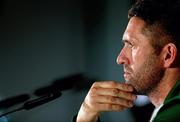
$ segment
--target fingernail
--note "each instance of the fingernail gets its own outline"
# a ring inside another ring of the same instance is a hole
[[[131,102],[129,102],[129,106],[132,107],[133,107],[133,103]]]
[[[134,100],[136,100],[137,96],[133,95],[132,98]]]

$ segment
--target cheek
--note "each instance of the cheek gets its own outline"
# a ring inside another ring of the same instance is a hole
[[[134,50],[132,50],[132,60],[131,58],[132,69],[135,69],[140,65],[144,58],[138,49]]]

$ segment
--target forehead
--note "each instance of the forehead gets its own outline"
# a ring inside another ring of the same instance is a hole
[[[129,21],[126,29],[123,36],[123,40],[130,40],[134,38],[137,39],[135,38],[145,36],[143,33],[143,29],[145,26],[145,22],[141,19],[137,17],[132,17]]]

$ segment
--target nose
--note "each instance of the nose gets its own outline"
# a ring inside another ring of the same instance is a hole
[[[116,61],[118,65],[119,63],[119,65],[122,64],[129,64],[129,61],[124,50],[124,47],[119,54]]]

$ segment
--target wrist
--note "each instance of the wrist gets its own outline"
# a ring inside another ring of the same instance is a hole
[[[83,103],[81,106],[81,107],[78,113],[76,121],[79,122],[97,122],[98,118],[100,113],[95,111],[92,111],[86,103]]]

